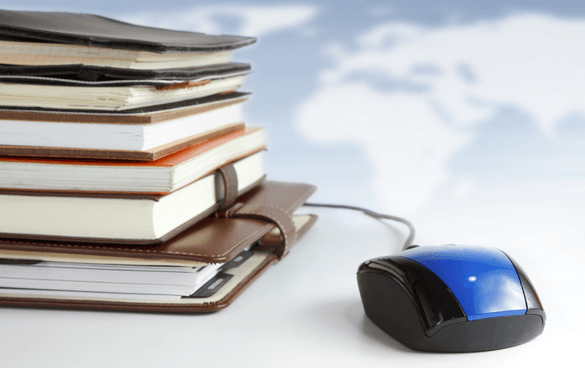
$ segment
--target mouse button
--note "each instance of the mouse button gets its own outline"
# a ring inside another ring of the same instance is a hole
[[[422,345],[427,338],[424,333],[424,327],[411,293],[399,282],[392,275],[377,268],[366,268],[357,274],[358,287],[365,313],[370,320],[391,336],[402,343],[414,349]]]
[[[361,284],[364,283],[363,291],[373,286],[375,278],[371,275],[376,274],[393,281],[391,284],[387,284],[382,288],[380,285],[380,290],[385,290],[384,294],[377,290],[376,294],[387,295],[393,295],[392,305],[392,309],[398,308],[396,303],[401,303],[400,308],[401,312],[398,315],[395,311],[390,314],[395,317],[402,316],[398,319],[409,320],[408,325],[418,325],[422,334],[434,326],[433,322],[433,318],[428,318],[427,313],[435,314],[428,305],[430,303],[421,303],[420,296],[417,296],[414,287],[417,283],[418,278],[413,277],[413,273],[401,264],[401,259],[396,257],[390,256],[390,257],[374,259],[363,263],[358,270],[358,281],[361,293],[362,288]],[[412,313],[416,317],[406,318],[402,313]],[[366,279],[367,274],[369,281],[367,285],[362,281]],[[374,293],[365,291],[364,295],[370,295]],[[362,298],[365,307],[366,303],[362,294]],[[412,318],[416,319],[418,322],[414,323]],[[425,311],[423,304],[427,307]],[[400,293],[396,289],[401,289]],[[370,316],[373,321],[375,319]]]
[[[362,272],[372,271],[376,272],[376,271],[385,273],[399,283],[406,286],[408,282],[404,270],[397,267],[387,258],[378,258],[363,262],[358,269],[358,274]]]
[[[527,311],[526,302],[517,272],[508,257],[499,249],[471,246],[425,246],[400,253],[400,256],[418,263],[427,268],[442,280],[455,297],[464,311],[469,321],[500,316],[522,315]]]
[[[467,319],[464,311],[453,294],[441,279],[437,277],[434,273],[418,263],[403,257],[395,256],[390,260],[386,260],[394,263],[395,267],[403,270],[412,295],[420,311],[421,318],[425,326],[425,334],[430,337],[439,329],[447,324],[457,322],[464,321]]]
[[[546,321],[546,314],[543,307],[539,297],[532,283],[521,266],[511,257],[506,254],[512,263],[516,270],[522,287],[524,292],[526,302],[527,310],[526,314],[533,314],[540,315],[544,324]]]

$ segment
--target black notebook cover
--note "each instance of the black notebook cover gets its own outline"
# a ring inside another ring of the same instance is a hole
[[[100,16],[90,14],[59,12],[22,11],[0,10],[0,38],[7,40],[30,41],[38,41],[131,50],[146,51],[159,53],[172,52],[205,52],[230,50],[254,43],[256,39],[252,37],[225,35],[218,36],[184,31],[176,31],[135,25]]]
[[[250,72],[251,68],[249,64],[241,63],[225,63],[204,66],[181,68],[151,70],[129,69],[84,65],[79,64],[71,65],[52,65],[48,66],[10,65],[0,64],[0,78],[5,77],[9,77],[13,78],[18,76],[27,77],[45,77],[65,80],[82,81],[92,81],[137,80],[194,80],[218,76],[246,74]]]

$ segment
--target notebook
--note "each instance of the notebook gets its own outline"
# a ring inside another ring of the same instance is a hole
[[[27,65],[64,65],[79,64],[129,69],[159,69],[180,68],[224,63],[229,62],[232,50],[255,43],[255,38],[249,37],[221,35],[216,36],[199,33],[169,30],[135,25],[91,14],[0,10],[0,64]]]
[[[54,109],[64,110],[109,111],[120,111],[201,98],[217,94],[228,93],[236,90],[243,84],[245,76],[240,74],[191,81],[175,80],[121,81],[95,82],[77,81],[39,77],[15,78],[0,76],[0,100],[3,107]]]
[[[6,77],[10,77],[15,79],[29,77],[39,77],[78,81],[109,81],[132,80],[136,81],[157,80],[203,80],[210,77],[216,77],[219,75],[230,75],[247,74],[251,71],[250,64],[229,62],[231,63],[216,64],[194,67],[184,68],[162,69],[145,70],[139,69],[127,69],[86,65],[80,64],[58,65],[12,65],[0,64],[0,75]]]
[[[220,264],[216,273],[191,295],[171,298],[154,294],[124,293],[87,291],[86,295],[65,291],[50,291],[29,284],[21,288],[0,288],[0,305],[16,306],[156,312],[173,312],[186,313],[215,311],[226,307],[270,265],[282,259],[316,221],[316,215],[294,215],[294,211],[305,202],[316,188],[310,185],[267,181],[245,195],[238,197],[232,205],[190,227],[174,238],[159,245],[148,247],[134,247],[122,244],[106,245],[69,242],[38,242],[27,240],[0,239],[0,257],[5,264],[9,259],[13,263],[60,262],[79,266],[84,265],[111,268],[115,265],[122,267],[138,266],[147,267],[176,267],[175,272],[213,264]]]
[[[207,140],[155,161],[147,162],[96,160],[6,157],[0,157],[0,193],[3,189],[14,190],[68,192],[94,192],[109,193],[113,192],[166,194],[181,188],[210,173],[225,164],[266,149],[267,135],[265,129],[260,127],[249,127]]]
[[[0,109],[0,156],[105,159],[144,161],[154,161],[201,142],[244,128],[241,104],[249,94],[236,92],[226,94],[220,94],[198,99],[119,112],[76,111],[72,112],[34,108],[29,109],[4,107]]]
[[[83,242],[116,243],[120,242],[140,245],[157,244],[174,236],[184,229],[216,211],[226,197],[240,195],[249,191],[259,184],[265,176],[263,154],[262,150],[230,164],[224,165],[217,172],[203,177],[183,187],[168,194],[156,194],[129,192],[125,193],[59,192],[20,191],[0,190],[0,237],[17,239],[72,240]],[[117,182],[123,179],[114,177],[102,180],[107,183]],[[25,175],[29,175],[31,170],[18,170]],[[229,179],[222,180],[227,174]]]

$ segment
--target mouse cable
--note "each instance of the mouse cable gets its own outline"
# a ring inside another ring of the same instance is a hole
[[[415,231],[414,227],[411,222],[405,219],[400,217],[382,214],[363,208],[354,206],[342,205],[331,204],[311,203],[304,203],[304,206],[311,207],[318,207],[340,209],[346,209],[351,210],[360,211],[369,216],[373,217],[377,219],[386,219],[394,221],[399,222],[405,225],[409,228],[409,235],[405,241],[402,250],[408,249],[411,245],[414,239],[415,235]]]

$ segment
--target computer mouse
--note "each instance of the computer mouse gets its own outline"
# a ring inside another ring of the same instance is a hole
[[[444,245],[440,246],[422,246],[407,250],[395,255],[366,261],[358,269],[357,280],[365,312],[369,319],[391,336],[411,349],[423,351],[446,352],[474,352],[501,349],[521,344],[531,340],[542,333],[546,320],[546,315],[535,289],[524,272],[517,263],[499,249],[485,247]]]

